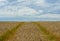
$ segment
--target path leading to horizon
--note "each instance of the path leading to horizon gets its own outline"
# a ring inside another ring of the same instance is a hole
[[[60,35],[59,35],[60,33],[59,32],[60,32],[60,30],[57,29],[60,29],[59,23],[45,23],[45,22],[22,22],[21,24],[20,22],[15,22],[15,23],[14,22],[9,23],[9,22],[6,22],[6,23],[2,22],[0,23],[0,32],[1,34],[0,34],[1,37],[0,37],[0,41],[60,41]],[[55,29],[55,28],[57,26],[58,28]],[[55,24],[56,26],[53,25]],[[56,24],[58,24],[58,25],[56,25]],[[52,31],[54,31],[53,33]],[[52,29],[54,29],[52,30]],[[53,27],[54,27],[54,28]],[[57,30],[58,30],[58,31]],[[4,33],[5,32],[5,33]],[[57,33],[56,33],[57,32]]]

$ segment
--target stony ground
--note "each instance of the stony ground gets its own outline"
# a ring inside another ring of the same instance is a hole
[[[60,41],[60,22],[23,22],[25,23],[17,22],[0,22],[0,41]],[[18,27],[20,27],[17,29],[13,29],[17,27]],[[10,31],[11,32],[8,31],[9,29]],[[20,26],[18,26],[18,25],[19,25]],[[11,29],[12,29],[12,30],[11,31]],[[16,31],[15,32],[15,30],[16,30]],[[12,31],[13,31],[13,32],[12,33]],[[9,32],[9,33],[8,34],[8,32]]]

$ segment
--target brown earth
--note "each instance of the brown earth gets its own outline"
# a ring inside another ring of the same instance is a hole
[[[58,37],[58,40],[55,41],[60,41],[60,22],[39,22],[33,23],[35,22],[24,22],[24,24],[22,24],[22,25],[16,32],[13,38],[11,39],[7,39],[7,41],[52,41],[48,39],[47,36],[48,35],[45,35],[42,33],[37,25],[37,24],[35,23],[39,23],[41,26],[45,27],[46,30],[50,33],[52,34],[50,35],[54,35]],[[19,22],[0,22],[0,37],[6,30],[10,29],[9,30],[13,28],[14,27],[15,27],[19,24],[21,23]],[[54,40],[53,39],[53,41],[54,41]]]

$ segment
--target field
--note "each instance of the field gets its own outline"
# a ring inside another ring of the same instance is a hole
[[[60,22],[0,22],[0,41],[60,41]]]

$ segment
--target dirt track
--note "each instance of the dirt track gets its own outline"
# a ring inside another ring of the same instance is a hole
[[[8,41],[60,41],[60,22],[36,22],[36,23],[32,22],[26,22],[21,25],[23,26],[21,26],[17,29],[15,34],[14,34],[13,38],[5,40]],[[9,29],[10,30],[14,27],[15,27],[19,24],[21,23],[19,22],[1,22],[0,25],[0,36],[7,30]],[[38,23],[40,25],[42,25],[40,27],[42,26],[45,28],[40,28],[39,27],[37,24]],[[54,39],[49,38],[51,39],[48,38],[51,36],[48,35],[51,35],[53,38]],[[55,37],[57,36],[57,38],[54,38]],[[46,36],[50,36],[49,37],[48,37]],[[5,41],[4,39],[3,41]],[[42,30],[41,31],[41,29],[42,29]],[[45,33],[45,31],[46,31],[46,32]],[[47,32],[49,33],[46,33]],[[55,40],[56,39],[58,40]]]

